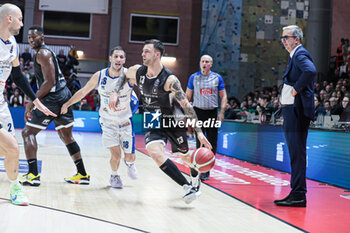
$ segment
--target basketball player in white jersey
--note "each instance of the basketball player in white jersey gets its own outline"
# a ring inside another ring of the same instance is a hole
[[[134,163],[135,159],[135,136],[133,130],[133,125],[132,120],[133,110],[137,110],[138,101],[136,96],[132,95],[133,91],[133,86],[126,82],[121,88],[119,94],[119,102],[115,112],[108,107],[108,102],[110,95],[110,93],[122,84],[119,78],[126,70],[123,66],[126,60],[126,54],[122,47],[118,46],[111,50],[109,60],[111,64],[109,68],[106,68],[95,73],[83,88],[74,94],[69,101],[64,104],[61,109],[62,114],[67,112],[68,107],[82,99],[92,90],[98,85],[98,90],[100,97],[100,108],[99,112],[102,131],[102,137],[104,145],[110,150],[111,155],[110,164],[112,171],[110,179],[110,183],[113,188],[122,188],[123,186],[120,176],[117,172],[121,158],[121,148],[123,149],[125,157],[123,162],[127,165],[128,171],[128,176],[132,179],[137,179],[137,171]]]
[[[22,19],[23,19],[21,10],[16,6],[12,4],[5,4],[0,7],[0,88],[0,154],[1,156],[5,155],[5,166],[8,177],[11,183],[10,194],[10,198],[13,204],[20,205],[28,205],[29,203],[18,180],[19,152],[18,144],[14,136],[14,128],[12,118],[7,105],[2,94],[5,87],[6,81],[11,73],[14,82],[32,100],[36,107],[46,115],[56,116],[41,103],[32,90],[26,78],[21,71],[18,56],[19,58],[19,48],[13,35],[18,35],[20,30],[23,25]]]

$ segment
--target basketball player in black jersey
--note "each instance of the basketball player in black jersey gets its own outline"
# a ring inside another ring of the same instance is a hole
[[[136,65],[128,69],[124,77],[124,81],[127,80],[132,84],[137,84],[140,90],[143,107],[145,112],[156,112],[163,115],[163,117],[177,115],[181,112],[180,105],[187,116],[193,119],[197,119],[196,113],[188,101],[179,81],[173,73],[162,65],[161,58],[165,50],[161,41],[153,39],[145,42],[142,54],[143,62],[144,66]],[[186,193],[183,200],[188,204],[194,200],[200,195],[199,188],[200,182],[198,173],[195,169],[191,168],[191,176],[192,180],[191,185],[186,179],[177,167],[164,153],[165,146],[168,140],[170,141],[173,153],[179,154],[183,161],[190,165],[190,154],[188,150],[187,136],[186,134],[187,128],[173,127],[164,129],[161,125],[161,129],[146,129],[145,142],[148,153],[161,169],[165,173],[178,184],[184,187]],[[207,148],[211,149],[211,145],[202,132],[200,128],[196,128],[199,141]],[[118,100],[118,94],[112,94],[109,100],[109,107],[114,109]],[[171,121],[177,121],[174,119],[168,119]],[[116,93],[119,91],[117,88]]]
[[[28,184],[34,186],[40,186],[40,175],[37,168],[37,147],[36,136],[40,131],[44,129],[53,121],[60,138],[67,148],[77,168],[77,174],[69,178],[65,178],[66,182],[80,184],[89,184],[90,176],[86,173],[81,155],[79,146],[74,139],[72,135],[72,129],[74,121],[71,107],[66,114],[60,114],[60,110],[63,104],[69,100],[71,96],[70,90],[66,87],[66,82],[59,68],[56,56],[45,44],[43,30],[40,26],[31,26],[28,32],[28,41],[32,49],[36,51],[34,58],[34,69],[35,75],[39,89],[37,93],[37,97],[53,112],[58,116],[55,118],[50,116],[46,116],[36,109],[33,109],[33,103],[29,102],[25,110],[26,125],[22,132],[24,143],[25,152],[29,167],[29,172],[20,178],[21,184]]]

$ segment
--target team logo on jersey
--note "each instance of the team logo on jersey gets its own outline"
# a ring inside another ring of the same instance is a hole
[[[50,120],[48,119],[46,119],[42,121],[43,126],[44,125],[48,125],[50,122]]]
[[[142,84],[143,84],[145,80],[145,76],[140,76],[140,80],[139,83]]]
[[[181,136],[176,139],[179,144],[182,144],[184,141],[183,137]]]
[[[160,129],[161,127],[161,113],[158,109],[156,112],[144,112],[144,116],[143,114],[144,120],[144,128],[147,129]]]
[[[10,49],[10,53],[14,52],[13,51],[13,44]]]
[[[160,82],[159,79],[157,79],[154,84],[153,91],[152,89],[152,94],[157,94],[158,92],[157,93],[158,87]]]
[[[149,105],[152,103],[151,98],[152,97],[145,97],[145,102]]]

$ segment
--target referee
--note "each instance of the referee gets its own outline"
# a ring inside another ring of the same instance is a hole
[[[198,120],[205,121],[209,119],[219,120],[222,122],[224,118],[224,113],[227,102],[227,96],[224,83],[222,77],[218,74],[210,70],[213,64],[213,60],[211,56],[207,55],[203,55],[200,60],[200,68],[201,70],[195,73],[190,76],[186,92],[186,96],[190,102],[193,95],[193,106],[198,118]],[[206,134],[207,138],[211,144],[213,153],[216,154],[217,144],[217,139],[218,129],[214,127],[212,128],[206,128],[202,127],[203,134]],[[201,180],[209,180],[209,172],[200,174]],[[221,99],[220,111],[218,115],[218,109],[219,95]],[[198,139],[196,139],[196,147],[199,148],[200,147],[200,143]]]

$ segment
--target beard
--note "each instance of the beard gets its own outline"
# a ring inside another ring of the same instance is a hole
[[[15,36],[19,34],[20,30],[20,29],[21,28],[17,29],[13,27],[10,27],[9,30],[12,36],[13,34]]]

